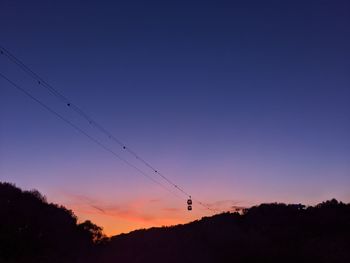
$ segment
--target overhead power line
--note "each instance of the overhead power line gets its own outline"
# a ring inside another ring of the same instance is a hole
[[[57,117],[76,130],[85,136],[93,142],[111,154],[118,159],[135,169],[142,175],[169,192],[180,198],[180,197],[173,192],[171,191],[161,183],[153,178],[149,175],[119,155],[114,151],[89,134],[66,118],[37,98],[17,84],[4,75],[0,72],[0,77],[1,77],[18,90],[20,91],[43,107],[45,109],[56,116]]]
[[[20,68],[27,74],[36,81],[37,84],[43,87],[48,90],[51,94],[57,98],[73,111],[74,111],[89,123],[93,127],[97,129],[111,140],[118,144],[123,150],[127,152],[136,159],[150,169],[167,183],[183,194],[190,198],[191,198],[190,194],[177,184],[176,184],[152,165],[143,158],[133,150],[116,137],[110,132],[86,113],[75,104],[69,99],[52,86],[15,56],[6,49],[0,46],[0,53],[8,58],[12,62]],[[23,89],[3,75],[1,73],[1,76],[18,89],[22,91],[27,95],[33,99],[41,104],[36,98],[34,99],[32,95]],[[207,209],[214,212],[215,210],[206,204],[196,199],[192,198],[198,204]],[[123,160],[143,174],[145,173],[137,167],[132,164],[126,160],[117,155],[118,159]],[[109,148],[104,145],[102,147],[109,151],[114,155],[117,154]],[[82,130],[81,129],[69,121],[65,120],[67,122],[76,129]],[[55,112],[55,115],[64,120],[63,116],[62,116]],[[82,131],[85,136],[91,137],[91,136]],[[41,105],[48,109],[48,105]],[[92,138],[95,143],[96,143],[96,139]],[[98,140],[96,144],[101,144]],[[148,177],[154,180],[154,178],[147,176]],[[159,183],[158,181],[155,182]]]

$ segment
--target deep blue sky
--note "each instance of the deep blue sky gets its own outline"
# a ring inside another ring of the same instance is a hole
[[[350,202],[350,73],[350,3],[346,1],[104,1],[2,1],[0,12],[1,45],[9,50],[60,91],[173,180],[205,202],[212,203],[230,200],[243,205],[272,201],[313,203],[334,197]],[[1,79],[0,179],[13,182],[25,188],[38,188],[54,201],[70,205],[83,217],[88,215],[79,202],[85,199],[108,206],[114,199],[134,204],[135,198],[142,200],[160,198],[162,207],[171,205],[182,208],[183,204],[152,184],[96,146],[14,89]],[[5,57],[0,56],[0,71],[15,81],[95,136],[101,136],[10,63]],[[131,218],[119,219],[119,228],[105,219],[97,218],[111,233],[143,226],[128,222],[143,216],[138,214]],[[179,221],[187,216],[167,214],[162,222],[150,221],[148,225]]]

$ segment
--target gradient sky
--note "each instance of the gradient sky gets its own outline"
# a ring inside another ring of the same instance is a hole
[[[2,0],[0,12],[1,45],[17,56],[52,85],[163,173],[198,199],[214,207],[226,210],[234,205],[245,206],[272,201],[313,204],[333,197],[350,203],[350,5],[348,1],[106,1],[25,1]],[[102,226],[109,235],[146,227],[183,223],[211,214],[197,205],[191,213],[186,211],[185,201],[175,197],[112,156],[16,90],[0,78],[0,180],[12,182],[25,189],[36,188],[48,197],[49,201],[62,204],[73,210],[81,220],[90,219]],[[121,150],[17,68],[5,56],[0,56],[0,71],[92,135],[107,144],[143,170],[150,171]]]

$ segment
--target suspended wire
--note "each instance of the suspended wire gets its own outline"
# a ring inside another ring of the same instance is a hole
[[[183,194],[189,198],[192,196],[187,192],[183,188],[176,184],[152,165],[144,159],[142,158],[134,151],[129,147],[125,145],[122,141],[117,138],[105,128],[96,121],[68,99],[68,98],[58,91],[27,66],[20,60],[6,49],[0,45],[0,52],[8,58],[36,81],[38,85],[40,85],[50,91],[50,93],[56,97],[64,103],[71,109],[74,111],[87,121],[90,125],[94,127],[104,134],[110,139],[119,145],[120,147],[146,166],[170,185]],[[193,198],[194,201],[203,207],[211,211],[215,211],[209,206]]]
[[[115,157],[136,170],[142,175],[172,194],[181,199],[178,195],[169,189],[164,185],[158,181],[153,178],[145,172],[125,159],[119,155],[114,151],[89,134],[79,127],[63,116],[56,111],[51,108],[47,105],[17,84],[15,83],[7,77],[0,72],[0,76],[4,79],[10,84],[14,87],[39,104],[48,111],[66,123],[85,136],[93,142],[105,150],[110,153]]]
[[[37,81],[37,83],[47,89],[55,96],[62,101],[69,107],[79,114],[83,118],[88,121],[89,124],[94,126],[98,129],[108,137],[117,143],[125,150],[128,152],[138,160],[148,167],[165,180],[170,184],[179,190],[187,196],[191,196],[180,187],[174,183],[142,158],[134,151],[128,147],[108,131],[104,127],[98,123],[88,115],[76,105],[74,104],[66,97],[49,84],[33,71],[20,60],[9,52],[8,50],[0,46],[1,53],[8,57],[11,61],[18,65],[19,67]]]

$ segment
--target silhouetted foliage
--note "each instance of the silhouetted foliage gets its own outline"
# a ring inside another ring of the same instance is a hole
[[[100,228],[88,221],[81,224],[77,224],[77,219],[73,212],[61,206],[47,203],[46,198],[40,194],[37,190],[23,191],[11,184],[7,183],[0,183],[0,262],[87,262],[86,258],[91,259],[92,255],[91,253],[95,243],[103,239],[104,237]]]
[[[244,214],[234,213],[226,213],[210,217],[206,217],[189,224],[165,228],[157,228],[135,231],[128,234],[113,237],[100,256],[99,262],[184,262],[279,262],[337,262],[341,263],[350,262],[350,205],[339,202],[333,199],[320,204],[314,207],[306,207],[300,204],[289,205],[276,203],[270,204],[263,204],[244,210]]]
[[[73,212],[61,206],[47,203],[46,199],[37,191],[23,191],[8,183],[0,183],[0,262],[106,262],[126,262],[130,263],[147,262],[157,263],[162,262],[243,262],[312,262],[343,263],[350,262],[350,204],[345,204],[334,199],[311,207],[298,204],[287,205],[278,203],[264,204],[247,209],[242,213],[225,213],[211,217],[205,217],[189,224],[135,231],[128,234],[123,234],[108,239],[104,236],[101,228],[88,221],[78,224]]]
[[[89,220],[86,220],[86,221],[78,225],[78,227],[81,231],[81,232],[85,234],[87,239],[90,240],[92,240],[94,244],[100,244],[104,243],[108,241],[108,238],[103,234],[102,229],[102,228],[94,224]]]

